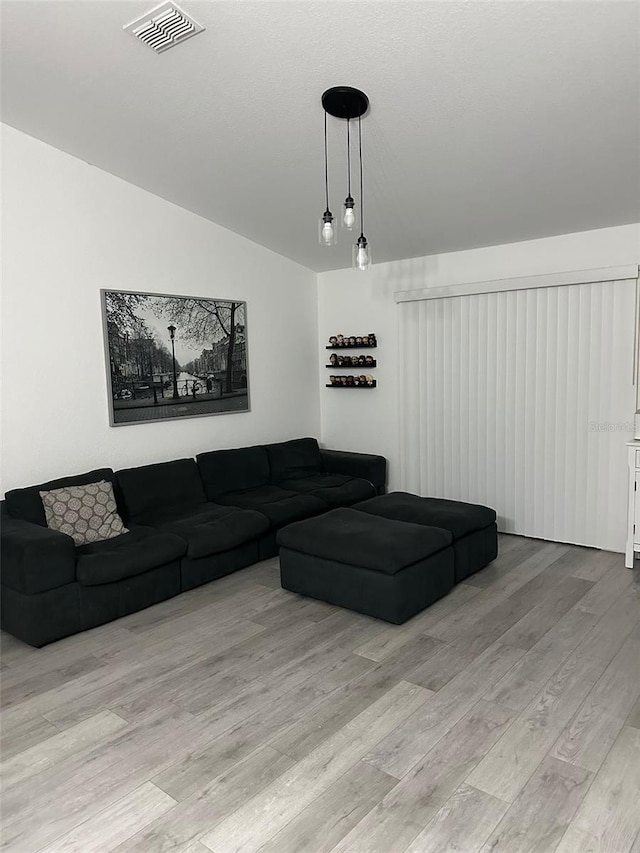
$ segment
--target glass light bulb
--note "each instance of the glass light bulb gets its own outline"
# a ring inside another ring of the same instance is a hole
[[[368,242],[367,241],[363,234],[361,235],[353,246],[352,255],[352,265],[355,270],[366,271],[368,270],[371,264],[371,254]]]
[[[345,209],[344,220],[344,226],[350,229],[354,227],[355,221],[355,216],[353,208],[348,207]]]
[[[319,221],[318,237],[320,245],[327,247],[333,246],[336,242],[337,232],[335,217],[327,208]]]

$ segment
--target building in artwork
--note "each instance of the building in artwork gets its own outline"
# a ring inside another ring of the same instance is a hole
[[[246,387],[247,383],[246,337],[244,325],[236,324],[234,333],[232,346],[230,348],[230,336],[227,335],[216,341],[212,342],[211,348],[203,350],[201,354],[193,363],[193,373],[202,376],[212,376],[225,385],[228,377],[229,356],[231,352],[231,385],[234,390]]]

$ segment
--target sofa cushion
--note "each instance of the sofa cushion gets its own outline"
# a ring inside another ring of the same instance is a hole
[[[270,480],[277,483],[285,480],[300,479],[313,474],[322,472],[322,460],[317,440],[313,438],[304,438],[266,445],[270,468]]]
[[[93,586],[111,583],[158,568],[180,558],[186,552],[186,542],[174,534],[143,527],[134,527],[128,532],[115,538],[83,545],[76,548],[76,578],[82,586]]]
[[[195,459],[181,459],[173,461],[120,470],[115,473],[122,492],[126,513],[126,520],[131,520],[143,525],[148,524],[155,526],[154,519],[160,515],[165,515],[172,512],[181,513],[205,503],[206,499]]]
[[[171,516],[157,517],[153,525],[178,535],[187,543],[187,556],[194,559],[229,550],[255,539],[270,528],[268,518],[259,512],[208,503],[200,506],[190,512],[185,512]]]
[[[28,596],[69,584],[75,582],[76,549],[73,541],[69,536],[39,525],[9,516],[4,503],[1,522],[0,553],[1,581],[3,587],[10,587],[20,593]]]
[[[349,506],[372,497],[376,494],[376,489],[369,481],[338,474],[321,474],[308,475],[304,478],[283,480],[281,484],[283,488],[318,498],[331,507]]]
[[[207,499],[214,501],[221,495],[231,492],[236,492],[263,486],[269,482],[270,473],[269,460],[266,449],[262,446],[254,446],[240,449],[213,451],[200,454],[196,457],[199,470]]]
[[[40,496],[42,500],[48,527],[72,537],[76,546],[112,538],[128,532],[118,514],[112,484],[103,480],[92,484],[69,486],[49,491],[41,491]]]
[[[230,492],[217,500],[224,504],[258,511],[266,516],[272,528],[278,528],[295,521],[313,516],[326,511],[328,505],[322,500],[309,494],[301,494],[297,492],[283,489],[272,484],[239,492]]]
[[[46,527],[47,525],[44,508],[40,495],[40,491],[50,491],[69,486],[85,485],[103,480],[112,483],[117,504],[121,503],[116,479],[113,470],[109,468],[103,468],[81,474],[60,478],[37,485],[8,491],[5,497],[7,510],[12,517],[25,520]]]
[[[356,505],[358,510],[387,518],[396,519],[443,528],[451,532],[455,540],[496,523],[496,511],[485,506],[430,497],[421,497],[403,492],[393,492]]]
[[[277,538],[281,547],[333,561],[388,574],[394,574],[406,567],[424,559],[450,545],[452,537],[448,531],[433,527],[380,518],[348,508],[339,508],[321,516],[292,524],[279,531]]]
[[[384,456],[355,452],[351,452],[321,449],[321,455],[324,471],[328,473],[335,473],[368,480],[373,483],[378,494],[384,493],[386,484],[387,462]]]

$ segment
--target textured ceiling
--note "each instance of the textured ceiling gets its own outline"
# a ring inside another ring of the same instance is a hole
[[[369,93],[372,108],[363,122],[365,165],[365,229],[378,262],[640,221],[640,4],[636,2],[517,2],[419,2],[328,0],[183,2],[183,8],[207,27],[206,32],[159,56],[122,30],[123,25],[154,6],[154,1],[2,2],[2,119],[15,127],[318,271],[350,265],[350,237],[328,250],[317,245],[317,220],[324,207],[321,92],[332,85],[354,85]],[[346,194],[342,123],[330,124],[331,207],[338,212]]]

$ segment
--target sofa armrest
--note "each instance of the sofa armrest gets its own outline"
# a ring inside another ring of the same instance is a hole
[[[64,534],[30,522],[12,518],[5,513],[2,517],[0,535],[0,583],[26,595],[30,595],[65,585],[75,580],[75,544],[72,538]]]
[[[321,449],[322,464],[326,473],[342,474],[353,477],[367,480],[373,484],[378,494],[384,494],[386,485],[387,462],[384,456],[370,454]]]

